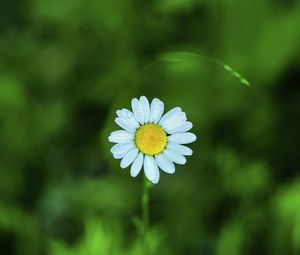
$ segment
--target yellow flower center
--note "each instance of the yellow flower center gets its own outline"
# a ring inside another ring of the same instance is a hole
[[[135,135],[135,143],[139,150],[143,153],[147,155],[153,155],[160,154],[164,149],[167,143],[167,136],[163,128],[155,124],[145,124],[138,129]]]

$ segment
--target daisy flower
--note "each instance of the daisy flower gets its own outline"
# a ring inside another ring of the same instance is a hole
[[[183,165],[187,162],[185,156],[192,155],[193,151],[182,144],[190,144],[196,140],[196,136],[192,133],[188,132],[192,127],[192,123],[187,121],[186,114],[182,111],[180,107],[175,107],[163,115],[164,105],[162,101],[156,98],[152,100],[151,105],[144,95],[140,99],[134,98],[131,103],[132,111],[124,108],[116,112],[118,117],[114,121],[124,130],[119,130],[112,132],[108,139],[111,142],[116,143],[111,149],[114,158],[121,159],[120,164],[121,168],[126,168],[131,165],[130,173],[132,177],[136,177],[143,167],[146,177],[154,184],[158,183],[160,176],[160,169],[165,172],[171,174],[175,173],[175,167],[174,163]]]

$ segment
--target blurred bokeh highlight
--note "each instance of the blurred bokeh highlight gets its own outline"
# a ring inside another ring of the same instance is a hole
[[[151,228],[147,236],[151,254],[168,255],[182,254],[197,255],[300,255],[300,55],[300,1],[294,0],[225,0],[162,0],[158,1],[44,0],[3,0],[0,9],[0,254],[9,255],[145,255],[141,238],[140,206],[142,177],[131,178],[128,170],[121,170],[118,161],[112,158],[107,137],[117,127],[114,121],[116,109],[129,108],[131,98],[145,95],[150,99],[157,97],[164,101],[166,110],[179,105],[186,112],[198,139],[192,146],[194,152],[186,165],[177,167],[174,175],[162,174],[159,184],[151,188]],[[251,82],[251,88],[247,87],[211,59],[231,66]]]

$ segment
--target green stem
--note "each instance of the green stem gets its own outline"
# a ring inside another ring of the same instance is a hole
[[[147,231],[149,227],[149,188],[149,182],[146,177],[145,175],[144,178],[143,183],[143,187],[142,202],[142,212],[143,218],[144,236]]]
[[[147,233],[149,226],[149,182],[146,177],[145,175],[143,178],[143,190],[141,202],[142,207],[142,211],[143,229],[142,237],[143,239],[143,253],[144,255],[148,255],[149,254],[149,250],[147,242]]]

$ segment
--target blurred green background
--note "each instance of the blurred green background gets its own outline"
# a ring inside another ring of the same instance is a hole
[[[119,161],[112,159],[107,136],[118,127],[114,124],[115,110],[125,107],[129,109],[131,98],[145,95],[149,98],[157,97],[164,101],[166,109],[180,105],[194,124],[193,131],[199,139],[192,145],[194,153],[186,165],[177,167],[174,175],[162,174],[159,184],[151,189],[151,228],[147,236],[151,254],[228,255],[293,255],[300,254],[300,158],[299,154],[300,130],[300,1],[294,0],[159,0],[155,1],[47,0],[2,0],[0,11],[0,253],[7,255],[103,255],[118,254],[135,255],[145,254],[141,240],[140,205],[142,177],[131,178],[128,170],[120,170]],[[252,87],[248,88],[219,66],[203,58],[198,58],[196,54],[201,54],[221,61],[233,67],[251,82]]]

